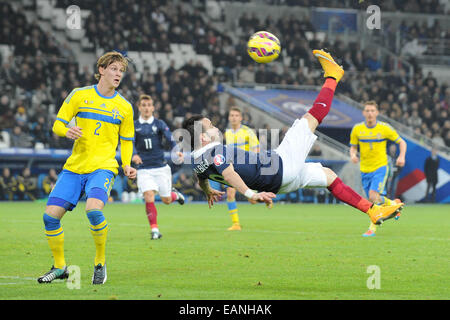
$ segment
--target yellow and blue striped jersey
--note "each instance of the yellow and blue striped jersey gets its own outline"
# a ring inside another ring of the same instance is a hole
[[[387,149],[386,151],[387,140],[390,140],[396,143],[400,143],[400,137],[394,128],[385,122],[377,121],[374,127],[368,127],[365,122],[362,122],[355,124],[351,132],[350,139],[350,145],[355,146],[359,146],[360,158],[360,170],[365,173],[372,172],[383,166],[388,166]]]
[[[232,129],[227,129],[225,133],[225,139],[227,145],[233,145],[246,151],[251,151],[255,152],[256,149],[259,148],[259,141],[255,133],[250,128],[245,125],[241,125],[239,129],[235,131]]]
[[[90,173],[98,169],[110,170],[116,174],[118,173],[118,163],[115,158],[119,139],[126,140],[134,140],[133,106],[116,91],[113,96],[107,97],[100,94],[96,85],[74,89],[68,96],[58,112],[56,120],[62,122],[67,125],[75,116],[76,125],[82,129],[82,137],[75,140],[71,156],[66,161],[64,168],[72,172],[80,174]]]

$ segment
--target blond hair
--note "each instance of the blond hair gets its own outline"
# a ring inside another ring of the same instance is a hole
[[[229,112],[234,111],[239,112],[242,116],[242,112],[240,108],[236,106],[232,106],[229,110]]]
[[[363,103],[364,107],[367,105],[371,105],[375,106],[378,111],[378,103],[377,105],[376,101],[372,100],[369,100]]]
[[[120,62],[123,66],[125,72],[128,66],[128,60],[120,53],[115,51],[111,51],[106,53],[99,58],[97,62],[97,73],[95,73],[95,78],[99,81],[101,76],[98,71],[100,67],[105,68],[106,68],[111,64],[115,62]]]
[[[140,105],[142,100],[153,100],[151,96],[146,94],[141,94],[139,97],[138,101],[137,102],[137,106],[139,106]]]

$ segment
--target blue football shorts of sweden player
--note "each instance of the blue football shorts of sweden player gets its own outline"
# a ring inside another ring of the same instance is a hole
[[[78,202],[85,193],[88,198],[95,198],[101,200],[106,204],[111,189],[113,185],[115,176],[113,171],[99,169],[89,174],[77,174],[67,170],[63,170],[60,174],[54,188],[50,194],[47,205],[54,205],[59,206],[71,211],[75,208]]]
[[[366,173],[361,172],[362,184],[367,196],[369,195],[369,190],[373,190],[377,192],[381,195],[385,195],[386,191],[385,187],[389,173],[388,166],[383,166],[372,172]]]

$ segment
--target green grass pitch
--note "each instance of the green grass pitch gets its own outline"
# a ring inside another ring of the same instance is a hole
[[[94,246],[82,202],[73,212],[66,214],[62,223],[65,233],[66,262],[70,265],[79,266],[81,271],[81,289],[69,289],[64,281],[38,285],[36,278],[48,270],[53,262],[44,233],[42,219],[45,203],[1,203],[0,204],[0,299],[114,299],[225,300],[376,299],[450,299],[450,254],[449,247],[450,205],[406,206],[399,221],[389,220],[380,228],[375,238],[361,238],[368,225],[367,216],[346,205],[276,204],[271,211],[262,205],[238,204],[243,232],[230,232],[225,229],[231,225],[225,204],[219,204],[210,210],[206,204],[170,205],[157,204],[159,225],[164,238],[150,242],[150,230],[143,204],[108,204],[104,212],[110,226],[107,247],[108,280],[104,286],[94,286],[90,284],[93,270]],[[367,267],[377,265],[380,271],[380,289],[368,289],[367,280],[374,273],[367,273]]]

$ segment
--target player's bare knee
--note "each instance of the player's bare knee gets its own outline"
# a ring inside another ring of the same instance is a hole
[[[46,205],[45,213],[46,213],[50,216],[57,219],[61,219],[64,215],[66,211],[63,207],[61,207],[53,205],[48,205],[47,207]]]
[[[337,175],[334,171],[329,168],[325,167],[324,166],[323,170],[326,176],[327,184],[327,186],[330,186],[338,176]]]
[[[147,191],[145,192],[144,193],[144,199],[146,203],[151,203],[155,201],[155,196],[153,192],[154,191]]]
[[[102,210],[104,207],[104,203],[102,200],[95,198],[88,198],[86,202],[86,206],[85,209],[86,211],[93,210]]]
[[[309,113],[307,113],[303,115],[302,118],[307,120],[308,124],[308,126],[313,133],[315,130],[319,124],[318,120],[313,116]]]

